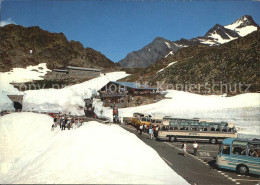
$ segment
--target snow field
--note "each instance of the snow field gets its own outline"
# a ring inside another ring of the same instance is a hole
[[[28,111],[34,110],[43,111],[59,111],[64,112],[68,114],[69,112],[74,115],[84,115],[83,107],[85,106],[84,98],[89,98],[104,86],[110,81],[115,81],[121,78],[128,76],[125,72],[113,72],[111,73],[103,74],[99,77],[90,80],[82,83],[66,87],[62,89],[48,89],[34,90],[26,91],[25,94],[23,104],[23,110]],[[39,98],[41,97],[49,97],[47,98]]]
[[[74,183],[111,184],[113,183],[120,184],[188,184],[183,178],[175,173],[160,157],[153,149],[142,142],[134,135],[116,125],[106,125],[96,122],[87,122],[81,127],[75,130],[68,130],[62,131],[58,128],[51,132],[52,118],[46,115],[31,113],[13,113],[0,118],[0,141],[1,145],[0,172],[0,183]]]
[[[165,96],[171,99],[165,99],[153,104],[136,107],[126,108],[119,109],[119,117],[131,117],[134,112],[139,112],[147,114],[150,114],[155,117],[172,116],[179,118],[198,118],[215,121],[222,121],[234,123],[238,129],[238,133],[255,135],[260,137],[260,124],[259,126],[260,118],[260,114],[259,116],[260,109],[259,105],[260,93],[251,93],[243,94],[231,97],[212,95],[205,96],[186,92],[172,90]],[[95,111],[99,116],[108,118],[112,120],[112,109],[103,107],[101,102],[97,100],[95,103]]]

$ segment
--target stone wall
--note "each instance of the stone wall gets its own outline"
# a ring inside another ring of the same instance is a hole
[[[100,75],[100,71],[92,70],[88,70],[72,69],[68,68],[67,70],[54,70],[50,72],[49,72],[45,75],[45,79],[48,80],[78,80],[87,80],[101,76]]]
[[[98,77],[100,74],[100,72],[98,71],[84,70],[72,69],[68,69],[68,77],[71,78],[88,78],[86,79]]]
[[[48,76],[52,79],[63,80],[61,79],[66,79],[68,75],[66,72],[62,72],[52,71],[49,75],[51,76]]]

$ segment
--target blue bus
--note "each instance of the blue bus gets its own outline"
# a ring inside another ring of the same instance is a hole
[[[227,138],[229,139],[224,139],[220,148],[220,150],[217,157],[216,163],[218,167],[235,171],[240,174],[244,175],[249,173],[253,174],[260,175],[260,140],[251,140],[245,139],[231,138]]]

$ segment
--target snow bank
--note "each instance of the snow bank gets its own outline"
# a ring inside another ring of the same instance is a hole
[[[0,90],[7,92],[7,95],[12,94],[10,95],[17,94],[24,94],[20,92],[9,83],[14,82],[20,83],[27,82],[34,80],[40,80],[44,79],[42,78],[49,70],[46,65],[46,63],[41,63],[41,64],[34,66],[29,66],[26,68],[12,68],[14,69],[9,72],[5,72],[5,73],[0,72],[0,81],[1,87],[0,85]]]
[[[7,95],[2,92],[0,94],[0,111],[5,110],[15,110],[13,106],[13,102],[9,99]]]
[[[136,136],[116,125],[106,125],[96,122],[90,122],[86,123],[81,127],[75,130],[69,130],[61,131],[57,128],[54,132],[50,132],[52,121],[50,116],[31,113],[14,113],[0,118],[0,151],[1,155],[0,162],[0,183],[70,183],[113,184],[111,183],[122,184],[188,184],[183,178],[175,173],[160,157],[153,149],[142,142]]]
[[[49,70],[46,65],[46,63],[41,63],[41,64],[34,66],[29,66],[26,68],[14,68],[9,72],[0,72],[0,98],[1,96],[0,105],[0,109],[7,110],[14,110],[13,106],[13,102],[6,96],[8,95],[23,95],[24,93],[13,87],[14,86],[9,83],[16,82],[20,83],[27,82],[34,80],[43,80],[42,76],[44,76]]]
[[[115,81],[122,78],[126,77],[128,75],[124,72],[113,72],[111,73],[103,74],[99,77],[90,80],[82,83],[66,87],[62,89],[49,89],[33,90],[25,91],[25,94],[23,102],[23,110],[32,111],[30,110],[45,111],[61,111],[66,113],[70,113],[76,115],[84,115],[83,108],[85,106],[84,99],[89,98],[104,86],[110,81]],[[49,98],[42,98],[47,97]]]
[[[50,89],[30,90],[23,92],[19,91],[10,84],[12,82],[17,82],[21,83],[30,81],[35,80],[42,80],[44,75],[50,70],[47,68],[46,63],[44,63],[34,66],[30,66],[26,68],[14,68],[12,71],[4,73],[0,73],[0,98],[1,96],[0,105],[0,109],[9,110],[14,110],[13,106],[13,102],[6,95],[15,95],[19,94],[24,95],[23,104],[23,111],[38,111],[42,112],[47,111],[60,111],[77,115],[84,114],[83,110],[84,104],[84,98],[91,97],[93,93],[96,93],[99,89],[105,85],[110,81],[115,81],[122,78],[126,77],[128,75],[124,72],[115,72],[111,73],[103,74],[99,77],[76,85],[66,87],[62,89]]]
[[[260,130],[260,114],[259,116],[260,109],[259,105],[260,93],[251,93],[243,94],[231,97],[227,97],[214,95],[208,96],[189,93],[188,92],[176,91],[168,91],[166,97],[170,99],[165,99],[153,104],[136,107],[119,109],[119,114],[121,117],[128,116],[132,116],[134,112],[138,112],[150,114],[154,116],[158,116],[162,117],[167,115],[182,118],[200,118],[217,121],[222,121],[233,122],[239,129],[239,133],[246,134],[251,134],[259,136]],[[102,107],[102,103],[97,100],[95,104],[96,109],[96,113],[100,116],[106,117],[112,119],[112,111],[110,108],[106,108]]]

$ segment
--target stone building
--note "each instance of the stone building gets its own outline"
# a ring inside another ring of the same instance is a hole
[[[51,73],[49,73],[46,77],[46,79],[58,80],[75,79],[89,79],[94,78],[100,76],[101,71],[99,69],[89,68],[77,67],[71,66],[67,66],[66,69],[53,69]]]
[[[100,76],[100,72],[102,72],[98,69],[89,68],[75,67],[71,66],[67,66],[67,68],[68,74],[70,78],[76,78],[84,76],[85,77],[90,78],[94,78]]]
[[[65,79],[67,77],[68,71],[67,70],[57,69],[53,69],[51,75],[51,77],[58,80],[63,79]]]

